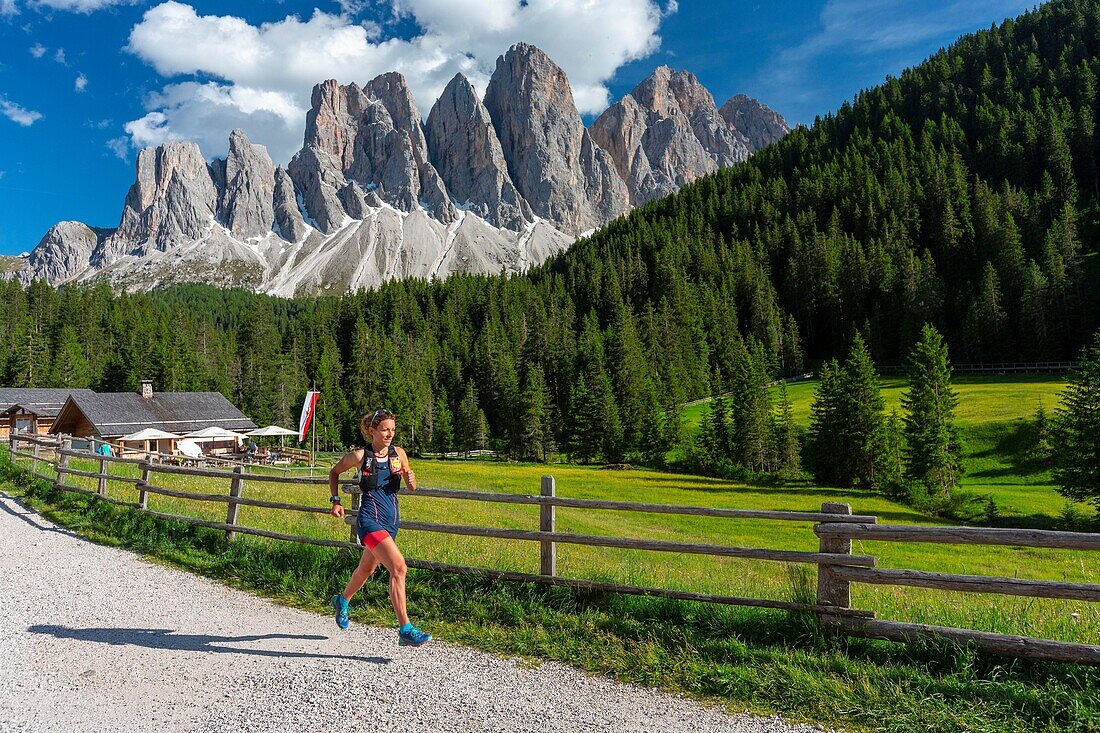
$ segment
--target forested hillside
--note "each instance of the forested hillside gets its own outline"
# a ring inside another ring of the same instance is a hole
[[[494,446],[517,456],[540,458],[556,448],[593,460],[657,457],[675,422],[668,409],[750,379],[788,373],[845,351],[854,331],[861,331],[878,363],[899,361],[928,321],[945,334],[953,360],[1072,358],[1098,323],[1096,77],[1100,69],[1100,0],[1051,3],[1015,21],[975,34],[751,158],[622,218],[525,277],[455,276],[443,282],[404,281],[342,298],[290,301],[204,287],[182,287],[140,296],[114,296],[107,290],[1,284],[0,355],[4,384],[131,389],[150,377],[158,390],[218,389],[258,422],[293,423],[304,390],[314,381],[323,393],[318,416],[323,445],[355,442],[355,418],[379,405],[399,412],[404,442],[417,449]]]
[[[1097,250],[1097,74],[1100,69],[1100,2],[1081,0],[1050,3],[1016,20],[964,38],[920,66],[859,95],[855,102],[755,155],[747,164],[721,172],[606,228],[552,266],[574,286],[581,309],[587,305],[585,284],[609,267],[624,270],[624,288],[636,308],[657,300],[669,289],[698,283],[721,288],[726,251],[754,260],[746,279],[751,298],[738,300],[740,326],[774,348],[780,340],[780,322],[768,299],[771,284],[783,312],[794,315],[807,352],[815,357],[838,353],[856,326],[865,332],[877,358],[893,361],[909,346],[925,321],[945,332],[958,360],[1068,358],[1100,319],[1096,299],[1085,295],[1100,271],[1088,256]],[[756,284],[755,274],[766,274],[769,284]]]

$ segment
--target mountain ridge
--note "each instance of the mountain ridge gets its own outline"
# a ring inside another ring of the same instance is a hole
[[[314,86],[304,128],[303,146],[285,168],[273,163],[264,146],[252,143],[242,129],[231,132],[227,157],[207,161],[195,143],[174,141],[140,151],[118,228],[94,229],[78,222],[60,222],[49,230],[16,276],[26,283],[37,277],[53,284],[104,279],[113,286],[139,290],[175,282],[206,282],[289,296],[372,288],[390,278],[443,277],[455,272],[520,272],[569,247],[575,239],[636,207],[706,174],[749,158],[750,140],[721,116],[709,92],[689,73],[661,67],[589,127],[582,123],[565,73],[537,47],[520,42],[501,55],[482,100],[463,76],[457,74],[422,120],[403,75],[389,71],[362,85],[327,80]],[[618,105],[637,105],[644,101],[645,120],[632,128],[607,116]],[[787,132],[786,122],[772,112],[775,136]]]

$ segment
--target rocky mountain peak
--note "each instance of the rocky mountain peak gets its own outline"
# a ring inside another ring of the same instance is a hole
[[[629,193],[609,154],[593,142],[578,113],[566,74],[540,50],[521,42],[499,58],[487,88],[484,103],[492,120],[513,181],[536,215],[549,220],[564,231],[574,234],[599,226],[626,211],[629,205]]]
[[[632,205],[637,206],[669,194],[701,176],[745,160],[750,153],[747,140],[726,125],[718,113],[713,98],[693,74],[661,66],[622,99],[611,106],[592,124],[591,133],[597,143],[609,151],[619,175],[626,181]]]
[[[234,129],[230,135],[229,152],[224,165],[224,187],[221,193],[218,210],[219,218],[234,235],[244,239],[262,236],[271,232],[274,222],[275,167],[264,146],[252,144],[241,129]]]
[[[726,101],[718,112],[729,126],[741,132],[748,140],[753,149],[756,150],[776,142],[789,132],[791,128],[784,118],[772,109],[745,94],[738,94]]]
[[[28,257],[28,269],[49,282],[59,284],[68,280],[87,269],[93,253],[102,240],[112,230],[94,230],[81,222],[73,221],[62,221],[52,226]]]
[[[430,161],[429,148],[420,114],[404,76],[397,72],[388,72],[377,77],[368,84],[366,90],[371,97],[381,102],[388,112],[395,127],[407,134],[418,172],[420,195],[423,203],[436,219],[448,223],[457,219],[457,213],[440,174]]]
[[[431,160],[442,176],[447,188],[459,204],[497,226],[516,230],[534,219],[530,207],[517,190],[508,172],[506,160],[490,116],[469,81],[460,74],[455,74],[430,112],[426,127]]]
[[[145,254],[154,250],[162,251],[177,243],[199,238],[212,224],[218,203],[218,192],[210,170],[198,146],[191,142],[169,141],[156,148],[146,148],[139,153],[136,168],[136,178],[127,195],[119,227],[93,255],[92,265],[102,266],[125,254]]]

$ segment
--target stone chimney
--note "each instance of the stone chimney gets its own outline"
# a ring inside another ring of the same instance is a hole
[[[141,380],[140,385],[140,394],[143,399],[148,399],[153,397],[153,391],[152,380]]]

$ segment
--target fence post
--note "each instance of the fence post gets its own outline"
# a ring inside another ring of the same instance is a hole
[[[40,445],[35,438],[33,444],[33,453],[32,472],[37,474],[38,465],[40,452]]]
[[[842,608],[850,608],[850,585],[848,581],[838,579],[833,571],[833,566],[826,564],[818,564],[817,604]],[[852,543],[850,539],[841,539],[822,537],[819,542],[819,553],[852,554]],[[826,502],[822,504],[822,513],[845,515],[852,515],[851,504]],[[825,613],[821,620],[825,622],[836,618]]]
[[[65,482],[64,477],[67,472],[70,457],[67,453],[71,448],[72,440],[68,437],[63,437],[60,448],[56,470],[57,475],[55,486],[60,489]]]
[[[16,457],[14,454],[16,450],[16,446],[17,440],[15,432],[9,432],[9,457],[13,465],[16,461]]]
[[[230,488],[230,497],[235,498],[242,496],[244,480],[242,466],[239,465],[233,469],[234,476]],[[230,501],[228,504],[226,524],[233,525],[237,525],[240,504]],[[236,537],[236,532],[232,530],[227,530],[226,534],[227,540],[232,540]]]
[[[556,575],[556,543],[549,540],[540,540],[540,575],[552,577]],[[540,532],[555,532],[555,506],[547,503],[540,503]],[[555,478],[551,475],[542,475],[541,480],[541,497],[554,497],[556,493]]]
[[[145,488],[148,483],[151,473],[150,464],[147,457],[140,463],[141,471],[141,476],[140,483],[138,488],[139,492],[139,503],[142,510],[148,510],[148,493]]]
[[[107,497],[107,458],[100,456],[99,461],[98,496],[102,497]]]

